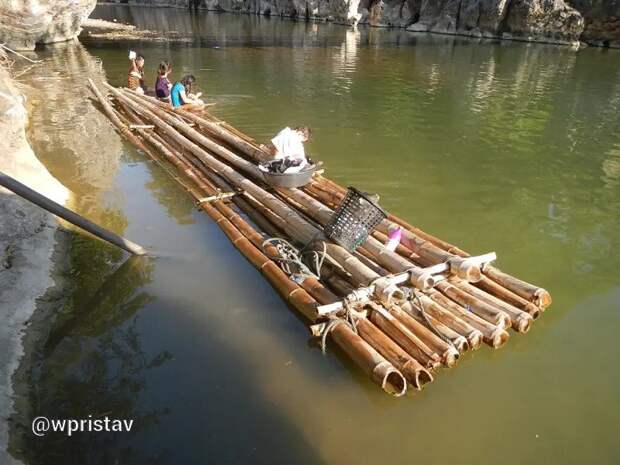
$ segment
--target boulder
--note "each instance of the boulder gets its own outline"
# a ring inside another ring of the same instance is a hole
[[[614,47],[620,47],[620,1],[616,0],[569,0],[568,3],[582,14],[585,21],[585,25],[581,40],[596,45]]]
[[[415,31],[427,31],[441,33],[449,33],[453,34],[457,32],[457,23],[462,1],[467,0],[422,0],[420,7],[419,20],[408,28],[408,30]]]
[[[419,17],[422,0],[371,0],[369,1],[363,1],[360,6],[365,19],[363,22],[372,26],[385,27],[406,27],[417,21]]]
[[[80,26],[83,20],[89,16],[96,4],[96,0],[26,0],[20,1],[0,0],[0,43],[4,43],[9,47],[19,50],[33,50],[36,44],[57,42],[69,40],[77,37],[81,30]]]
[[[539,41],[566,43],[578,41],[584,27],[584,20],[580,13],[562,0],[423,0],[418,21],[407,28],[411,31],[426,31],[453,34],[461,34],[479,37],[484,36]]]
[[[581,14],[562,0],[512,0],[509,7],[509,11],[506,19],[505,28],[502,32],[505,37],[532,40],[539,40],[557,42],[561,43],[565,42],[569,43],[578,41],[584,28],[584,20]]]
[[[489,35],[493,36],[497,35],[506,16],[510,0],[471,0],[462,2],[458,27],[462,31],[474,31],[483,35]]]

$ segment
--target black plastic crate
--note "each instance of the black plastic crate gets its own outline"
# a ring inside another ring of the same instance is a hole
[[[348,187],[347,194],[326,225],[324,231],[326,237],[348,250],[352,252],[364,242],[381,221],[387,217],[387,214],[370,195],[362,192],[353,187]]]

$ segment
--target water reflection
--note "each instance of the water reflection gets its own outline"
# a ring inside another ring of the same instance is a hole
[[[616,146],[608,153],[608,157],[603,161],[602,168],[604,175],[604,180],[607,186],[612,189],[620,184],[620,146]]]
[[[102,192],[110,188],[122,154],[120,139],[106,118],[90,103],[91,93],[87,85],[87,77],[97,81],[105,77],[100,62],[81,45],[76,43],[61,43],[49,47],[38,53],[44,60],[43,64],[32,68],[19,77],[25,85],[25,90],[28,97],[30,125],[28,135],[33,150],[54,176],[73,193],[68,206],[96,222],[102,223],[115,232],[123,232],[124,221],[114,215],[115,199],[101,199]],[[62,108],[62,111],[50,111],[50,108]]]
[[[136,292],[152,280],[151,276],[154,266],[154,259],[135,256],[131,256],[107,278],[85,303],[77,302],[72,311],[61,314],[55,323],[44,346],[44,354],[48,358],[65,338],[73,336],[81,336],[96,337],[120,325],[153,300],[147,292]]]
[[[333,57],[333,76],[335,89],[334,92],[337,95],[341,95],[350,91],[354,80],[354,76],[356,69],[358,46],[361,39],[361,33],[356,29],[346,29],[345,36],[339,51],[339,53],[335,53]]]
[[[12,418],[10,437],[12,452],[27,463],[66,463],[70,453],[72,463],[109,463],[112,450],[121,450],[122,454],[115,456],[126,459],[141,454],[126,437],[118,437],[113,434],[77,435],[69,438],[61,434],[50,434],[31,442],[30,423],[33,413],[44,414],[51,418],[96,418],[109,415],[119,418],[135,418],[137,431],[147,429],[165,414],[165,410],[145,408],[139,404],[146,383],[147,373],[170,360],[171,356],[165,349],[149,356],[143,348],[142,337],[137,329],[137,313],[151,302],[153,298],[145,287],[151,282],[154,264],[150,258],[131,257],[107,277],[95,292],[91,292],[89,284],[76,277],[79,287],[58,315],[40,349],[31,354],[27,393],[19,404],[27,407],[18,411]],[[107,264],[95,261],[90,266],[98,266],[100,280],[106,271]]]

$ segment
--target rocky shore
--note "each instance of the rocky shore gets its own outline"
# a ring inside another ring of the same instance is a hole
[[[5,452],[8,439],[8,425],[5,421],[13,411],[13,396],[12,377],[24,352],[22,341],[27,323],[37,307],[38,301],[55,283],[52,277],[52,269],[55,263],[54,252],[58,244],[57,221],[53,216],[4,189],[0,188],[0,275],[0,315],[3,323],[0,327],[0,416],[0,463],[12,463],[12,459]],[[27,113],[22,93],[11,79],[7,70],[0,67],[0,130],[3,136],[0,140],[0,171],[12,176],[58,202],[64,204],[68,198],[68,190],[52,176],[36,157],[26,138]]]
[[[620,2],[612,0],[303,0],[109,0],[98,3],[111,3],[163,7],[197,8],[223,12],[241,13],[306,20],[330,21],[345,24],[363,24],[379,27],[399,27],[414,32],[423,32],[565,44],[575,44],[581,41],[593,45],[620,48]],[[15,2],[0,0],[0,41],[16,49],[34,49],[36,44],[70,40],[79,35],[83,21],[90,15],[96,4],[96,0],[35,0],[27,2]]]
[[[193,7],[217,11],[286,17],[301,20],[316,20],[350,24],[364,24],[380,27],[401,27],[413,32],[423,32],[566,44],[574,44],[580,41],[593,45],[612,47],[620,47],[620,2],[613,0],[388,0],[309,0],[305,1],[295,0],[280,1],[268,0],[114,0],[106,3],[125,3],[132,5],[179,7],[186,8]]]

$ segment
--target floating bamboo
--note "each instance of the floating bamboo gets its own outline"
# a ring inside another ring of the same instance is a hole
[[[197,115],[130,91],[109,88],[117,108],[113,108],[90,82],[107,115],[123,136],[154,159],[196,199],[199,205],[219,226],[246,258],[263,273],[281,295],[311,323],[312,332],[329,338],[376,383],[393,395],[403,395],[408,385],[418,390],[433,379],[432,373],[441,363],[450,368],[466,350],[479,348],[481,340],[495,348],[504,345],[509,338],[508,327],[520,332],[528,332],[534,320],[551,301],[547,291],[500,271],[488,263],[477,262],[462,250],[390,215],[354,254],[324,239],[322,228],[346,193],[346,189],[316,173],[310,184],[301,189],[272,189],[265,185],[257,163],[269,157],[254,140],[209,114]],[[263,245],[264,239],[276,236],[315,251],[325,259],[320,275],[288,276],[274,260],[278,250],[272,245]],[[353,301],[334,314],[318,313],[318,306],[348,299],[367,286],[374,290],[362,306]],[[403,242],[394,252],[385,248],[386,233],[397,225],[405,229]],[[410,272],[411,282],[403,284],[414,297],[406,301],[403,290],[390,282],[390,273]],[[444,277],[432,276],[424,267],[448,263]]]

